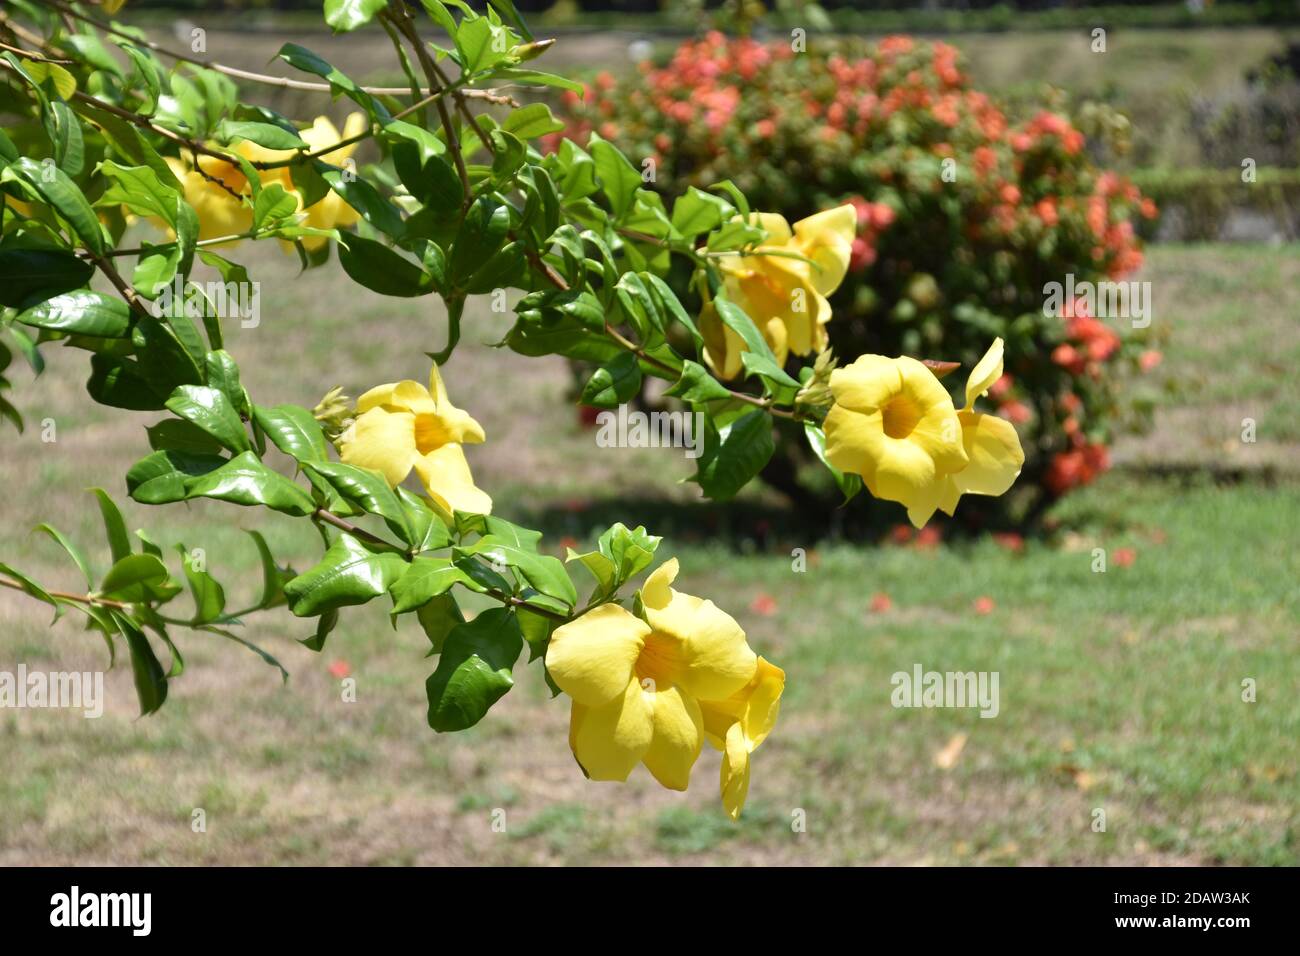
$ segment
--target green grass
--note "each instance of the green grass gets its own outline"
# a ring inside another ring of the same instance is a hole
[[[1171,333],[1157,380],[1170,380],[1153,435],[1129,442],[1121,461],[1186,465],[1175,480],[1123,467],[1063,503],[1054,535],[1015,554],[986,539],[923,549],[814,541],[760,492],[732,512],[695,500],[686,461],[655,451],[601,451],[565,405],[566,366],[486,349],[508,319],[475,310],[447,376],[453,398],[483,421],[490,440],[468,455],[504,515],[542,519],[553,554],[566,534],[585,542],[612,515],[670,534],[663,551],[682,559],[681,589],[710,597],[742,621],[755,648],[788,671],[781,723],[756,756],[749,804],[738,826],[724,819],[717,796],[718,755],[705,750],[688,794],[665,792],[640,770],[626,786],[587,783],[566,748],[567,701],[549,699],[537,664],[517,666],[517,685],[480,726],[460,735],[435,735],[425,724],[426,639],[410,623],[394,633],[380,607],[350,610],[320,656],[294,643],[308,630],[285,613],[249,617],[246,634],[278,654],[294,675],[289,683],[240,647],[205,636],[178,634],[189,665],[160,714],[138,720],[127,667],[108,674],[106,715],[95,722],[61,711],[0,711],[0,863],[981,863],[1300,863],[1299,685],[1300,566],[1291,529],[1300,525],[1295,376],[1297,247],[1156,247],[1143,277],[1154,283],[1156,325]],[[422,349],[446,336],[430,305],[369,296],[332,273],[299,278],[291,261],[261,261],[263,325],[228,332],[255,400],[311,402],[335,383],[355,394],[378,381],[425,374]],[[101,572],[107,557],[87,485],[103,484],[120,496],[122,472],[146,450],[142,428],[156,416],[107,413],[85,397],[86,354],[51,347],[46,375],[19,383],[17,398],[30,421],[55,418],[59,441],[44,445],[36,427],[14,437],[0,466],[6,499],[0,558],[64,588],[77,585],[56,548],[27,530],[48,519],[84,543]],[[256,526],[301,569],[320,549],[302,523],[205,502],[167,510],[128,505],[129,525],[208,550],[209,564],[243,600],[255,589],[256,553],[242,528]],[[104,645],[68,618],[51,628],[44,606],[0,593],[0,668],[100,669]],[[890,675],[918,663],[928,670],[998,671],[1002,711],[994,720],[957,710],[892,708]],[[1244,408],[1260,418],[1261,443],[1225,451]],[[328,664],[349,662],[359,699],[345,704]],[[1201,465],[1236,463],[1245,480],[1215,485]],[[948,770],[934,760],[961,733],[968,741]],[[1107,549],[1108,571],[1093,572],[1093,548]],[[763,594],[777,602],[767,617],[750,607]],[[206,811],[207,833],[191,831],[193,809]],[[807,571],[793,570],[792,549],[808,551]],[[1257,682],[1257,702],[1240,699],[1245,678]],[[890,611],[869,610],[875,593],[890,595]],[[1095,810],[1106,812],[1106,832],[1090,829]],[[753,521],[774,516],[773,530],[759,535]],[[1127,567],[1114,558],[1120,547],[1137,554]],[[979,597],[992,598],[990,614],[974,612]],[[299,315],[318,314],[305,338]]]

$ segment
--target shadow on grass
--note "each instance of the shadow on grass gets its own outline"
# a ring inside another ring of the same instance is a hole
[[[684,544],[717,543],[744,554],[772,551],[791,541],[805,547],[832,540],[869,545],[886,542],[904,530],[914,534],[904,509],[893,503],[873,500],[864,493],[846,505],[826,511],[802,508],[796,505],[744,499],[727,503],[620,496],[523,505],[512,517],[543,532],[550,541],[571,537],[584,546],[614,522],[645,526],[650,532]],[[1021,524],[1009,520],[995,501],[967,495],[959,505],[955,519],[938,513],[930,522],[946,541],[973,540],[994,532],[1014,532],[1026,538],[1046,540],[1086,528],[1127,529],[1132,523],[1131,514],[1109,495],[1101,497],[1076,495],[1057,500],[1038,522]],[[1169,495],[1196,488],[1247,485],[1273,489],[1281,479],[1277,469],[1161,464],[1117,467],[1112,473],[1120,482],[1112,493],[1123,496],[1125,486],[1157,484]]]

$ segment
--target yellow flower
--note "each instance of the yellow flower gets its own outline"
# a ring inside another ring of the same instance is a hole
[[[737,622],[709,601],[675,591],[670,586],[679,571],[675,558],[652,572],[641,592],[644,621],[615,603],[601,605],[554,631],[546,656],[546,667],[557,685],[572,698],[569,743],[576,759],[591,779],[624,781],[637,764],[642,762],[664,787],[686,790],[690,772],[701,750],[705,729],[702,701],[724,701],[745,688],[757,672],[758,662]]]
[[[720,786],[724,808],[733,820],[738,819],[748,792],[750,776],[750,756],[770,733],[776,721],[785,680],[784,671],[759,656],[755,674],[746,686],[725,700],[701,702],[705,735],[710,744],[723,752]]]
[[[756,213],[751,220],[765,229],[769,236],[753,255],[724,256],[719,261],[727,297],[752,317],[781,364],[790,352],[801,355],[822,351],[827,345],[826,323],[832,318],[827,297],[837,289],[846,274],[856,227],[855,209],[848,204],[802,219],[791,228],[780,214]],[[732,379],[742,370],[740,354],[746,349],[739,335],[724,325],[710,302],[700,314],[700,327],[705,343],[705,357],[719,378]]]
[[[344,140],[358,135],[368,127],[368,121],[364,113],[354,112],[347,117],[342,135],[326,116],[317,117],[312,126],[299,132],[300,137],[310,146],[310,152],[316,153]],[[321,229],[346,228],[356,223],[361,216],[331,189],[307,210],[302,225]],[[359,144],[351,143],[320,156],[325,162],[338,166],[351,157]],[[329,242],[325,237],[307,236],[300,240],[307,249],[314,250]],[[295,192],[287,167],[283,167],[282,185],[288,190]],[[298,210],[302,210],[300,193]]]
[[[958,472],[944,478],[933,506],[952,516],[962,493],[997,496],[1006,492],[1018,477],[1024,462],[1024,455],[1015,427],[1007,420],[972,410],[974,401],[988,390],[1003,374],[1003,339],[997,338],[973,370],[965,387],[966,404],[957,414],[961,426],[963,447],[969,463]],[[919,524],[923,524],[934,511],[932,506],[928,511],[918,507]]]
[[[181,184],[186,202],[195,209],[199,222],[199,240],[205,240],[248,232],[252,225],[252,207],[240,197],[252,194],[250,184],[239,166],[226,160],[200,154],[196,168],[192,168],[179,159],[169,157],[165,160]],[[234,146],[235,152],[249,159],[261,148],[245,141]]]
[[[961,441],[961,426],[950,396],[929,368],[912,358],[865,355],[831,374],[830,386],[835,402],[825,420],[826,458],[835,468],[860,475],[874,497],[904,503],[914,524],[925,523],[917,518],[923,511],[927,518],[942,478],[964,468],[968,460]]]
[[[1007,421],[972,411],[973,401],[1001,376],[1003,344],[998,338],[974,369],[967,383],[965,408],[956,410],[948,393],[930,369],[914,359],[866,355],[832,374],[830,384],[835,401],[824,422],[827,460],[838,469],[861,475],[873,496],[905,504],[912,524],[921,528],[938,508],[951,516],[962,493],[997,495],[1006,491],[1018,476],[1024,457],[1014,428]]]
[[[341,461],[380,472],[391,486],[397,487],[414,468],[433,502],[448,513],[456,510],[479,514],[491,513],[491,497],[475,486],[461,444],[483,442],[485,435],[480,425],[467,413],[451,404],[436,365],[432,367],[429,388],[411,380],[377,386],[358,398],[357,418],[338,439]]]
[[[239,165],[220,158],[200,154],[195,169],[179,159],[167,158],[167,163],[182,186],[186,200],[197,212],[200,224],[199,239],[204,240],[247,232],[252,227],[252,207],[240,197],[251,196],[252,188]],[[307,210],[301,225],[324,229],[349,227],[358,221],[360,215],[331,190]],[[363,113],[355,112],[348,116],[342,135],[325,116],[317,117],[312,126],[298,132],[313,153],[365,131],[367,121]],[[267,149],[244,139],[226,150],[255,163],[281,162],[297,155],[299,151]],[[295,186],[288,165],[258,171],[262,185],[277,183],[298,199],[298,210],[302,212],[302,198]],[[338,166],[351,156],[358,144],[352,143],[325,154],[320,158]],[[302,242],[309,249],[316,249],[328,241],[325,237],[303,237]],[[292,250],[292,244],[285,242],[286,248]]]

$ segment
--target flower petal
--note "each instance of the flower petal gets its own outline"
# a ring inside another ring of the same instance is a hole
[[[408,475],[417,456],[414,434],[414,415],[405,411],[390,411],[384,407],[374,407],[362,413],[339,439],[340,458],[345,463],[381,472],[390,486],[396,487]]]
[[[430,497],[437,504],[448,512],[461,511],[476,514],[489,514],[492,506],[491,497],[475,486],[463,449],[459,444],[448,444],[428,453],[414,456],[414,467]]]
[[[1011,423],[997,416],[966,411],[960,413],[964,446],[970,463],[952,478],[960,492],[987,495],[1001,495],[1009,489],[1019,475],[1024,462],[1024,455],[1016,430]]]
[[[936,472],[940,474],[956,471],[965,466],[967,459],[962,443],[961,428],[950,396],[933,372],[922,363],[908,357],[903,357],[897,360],[902,380],[903,393],[922,413],[907,440],[921,446],[934,461]]]
[[[608,603],[600,606],[555,630],[550,640],[545,658],[547,670],[558,686],[576,701],[588,706],[600,706],[622,694],[633,677],[633,669],[651,628],[618,604]]]
[[[812,261],[811,280],[813,286],[820,295],[827,296],[834,292],[842,282],[847,272],[857,225],[857,211],[850,203],[820,212],[794,224],[795,246]]]
[[[750,766],[749,749],[746,744],[740,725],[736,723],[731,727],[726,736],[720,775],[720,788],[722,801],[726,812],[733,821],[738,819],[747,797],[750,779]]]
[[[756,749],[771,732],[779,715],[780,701],[785,685],[785,671],[759,656],[757,672],[744,692],[746,703],[742,720],[742,728],[752,750]]]
[[[576,759],[592,779],[603,781],[625,781],[650,746],[654,732],[651,703],[636,680],[630,680],[622,693],[601,707],[586,707],[575,702],[571,714],[570,742]]]
[[[679,573],[679,561],[675,558],[671,558],[660,565],[647,579],[641,590],[642,603],[647,607],[660,608],[666,607],[672,598],[671,585]]]
[[[755,673],[757,657],[747,644],[744,631],[736,621],[710,601],[672,590],[667,606],[657,607],[645,603],[646,618],[654,632],[648,637],[638,665],[639,672],[655,678],[660,687],[679,686],[690,696],[707,700],[726,698],[746,685]]]
[[[416,414],[426,414],[434,412],[436,408],[433,398],[424,386],[412,379],[376,386],[361,395],[357,402],[357,412],[364,413],[379,406],[394,411],[406,411]]]
[[[451,404],[436,362],[431,368],[429,389],[436,404],[436,414],[444,442],[479,443],[485,441],[485,434],[480,424],[467,413]]]
[[[867,354],[858,357],[854,362],[843,368],[837,369],[831,374],[830,385],[836,405],[855,411],[869,413],[877,411],[902,389],[902,378],[894,360],[881,355]]]
[[[692,698],[683,694],[678,687],[655,691],[653,695],[653,720],[654,732],[651,744],[643,758],[645,765],[660,784],[669,789],[685,791],[688,787],[691,770],[701,751],[703,738],[700,705]]]
[[[993,343],[972,371],[968,379],[965,392],[967,409],[971,408],[975,400],[986,392],[1003,375],[1004,342],[999,336]]]

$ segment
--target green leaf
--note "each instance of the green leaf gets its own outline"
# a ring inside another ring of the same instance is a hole
[[[324,0],[324,14],[327,24],[337,33],[349,32],[367,24],[385,7],[387,0]]]
[[[185,452],[193,455],[218,456],[222,453],[222,446],[210,434],[188,421],[173,418],[166,419],[146,428],[150,446],[159,451],[176,451]]]
[[[251,121],[237,121],[225,119],[218,126],[215,132],[216,138],[223,143],[232,143],[238,140],[246,140],[268,149],[283,151],[288,150],[304,150],[310,147],[297,133],[275,124]]]
[[[85,286],[94,272],[94,266],[69,252],[50,249],[0,249],[0,306],[18,307],[34,298],[48,299]]]
[[[118,338],[127,335],[130,325],[130,310],[120,298],[86,290],[59,294],[20,313],[16,320],[25,324],[52,331],[106,338]]]
[[[489,0],[490,5],[501,15],[502,19],[519,32],[526,41],[533,42],[533,36],[516,7],[513,0]]]
[[[434,597],[416,611],[417,618],[431,644],[430,656],[441,653],[448,635],[455,627],[465,622],[464,617],[452,594],[445,593]]]
[[[685,195],[675,201],[673,208],[671,223],[676,230],[688,239],[715,229],[735,213],[734,207],[724,199],[691,186]]]
[[[429,702],[428,723],[436,732],[463,730],[478,723],[487,712],[513,685],[512,669],[522,650],[523,640],[516,616],[504,608],[493,608],[482,612],[470,622],[454,627],[446,637],[437,668],[425,684]]]
[[[246,532],[252,537],[258,550],[263,574],[263,591],[258,603],[258,608],[269,608],[284,602],[283,586],[284,582],[284,574],[276,564],[269,546],[261,533],[251,529]]]
[[[143,411],[159,410],[165,407],[166,394],[159,394],[150,380],[142,371],[138,362],[102,354],[96,354],[91,356],[91,376],[87,384],[87,391],[99,403],[112,407]]]
[[[261,231],[270,223],[274,223],[292,216],[297,212],[298,204],[297,196],[288,192],[278,183],[270,183],[262,188],[254,202],[253,225],[255,231]]]
[[[189,494],[189,484],[192,479],[211,472],[227,463],[226,459],[210,453],[169,449],[162,449],[141,459],[127,472],[126,481],[128,492],[133,499],[141,503],[155,505],[184,500]],[[170,423],[187,426],[205,437],[204,433],[188,423],[173,419],[154,428]]]
[[[340,616],[338,609],[331,609],[321,614],[317,621],[317,627],[312,637],[299,641],[302,645],[315,652],[319,653],[323,648],[328,635],[336,628]]]
[[[61,169],[51,163],[40,163],[28,157],[22,157],[0,170],[0,182],[20,180],[31,188],[64,219],[92,253],[102,255],[107,249],[107,243],[100,223],[91,205],[75,182]]]
[[[395,239],[401,239],[405,233],[405,224],[398,210],[390,203],[371,185],[350,171],[337,168],[318,160],[313,165],[333,191],[362,216],[365,221],[380,231]]]
[[[425,295],[435,290],[433,277],[419,266],[384,244],[358,235],[349,234],[340,239],[338,249],[339,260],[345,271],[353,280],[367,288],[384,295],[400,297],[415,297]]]
[[[279,661],[272,655],[256,645],[225,629],[212,626],[204,626],[199,629],[219,635],[237,643],[256,654],[267,664],[276,668],[280,671],[283,683],[287,683],[289,679],[289,673]]]
[[[255,421],[280,451],[300,462],[319,462],[328,460],[328,444],[321,428],[310,411],[300,406],[286,404],[271,407],[255,405],[252,410]]]
[[[113,611],[112,616],[126,640],[130,651],[134,681],[141,710],[141,716],[146,716],[157,711],[165,701],[168,693],[168,680],[143,631],[126,615]]]
[[[187,497],[208,497],[248,506],[260,505],[294,516],[305,516],[315,511],[315,505],[310,496],[298,485],[264,465],[252,451],[246,451],[213,471],[193,479],[187,483]]]
[[[128,602],[143,602],[160,597],[165,591],[164,586],[168,578],[167,568],[158,557],[145,553],[127,555],[117,560],[105,576],[98,590],[104,596]]]
[[[637,191],[642,185],[641,175],[626,157],[613,145],[593,134],[589,146],[604,193],[610,204],[613,215],[617,220],[630,212],[635,201]]]
[[[509,228],[509,212],[507,208],[490,197],[484,196],[476,200],[467,212],[462,226],[450,251],[449,260],[449,270],[452,283],[458,287],[502,247]]]
[[[166,407],[180,417],[192,423],[210,435],[224,447],[236,453],[249,451],[251,446],[243,423],[226,395],[218,389],[207,386],[183,385],[178,387],[166,403]]]
[[[0,572],[12,578],[22,586],[22,590],[29,595],[55,608],[55,621],[63,613],[59,602],[34,580],[7,564],[0,562]]]
[[[124,520],[119,510],[107,492],[100,488],[91,488],[92,493],[96,496],[101,514],[113,561],[117,562],[133,553]]]
[[[175,228],[178,220],[178,201],[180,194],[177,189],[162,179],[155,170],[146,165],[124,166],[111,160],[106,160],[99,164],[97,171],[108,178],[112,183],[97,202],[101,206],[125,205],[141,217],[157,216]]]
[[[522,140],[532,139],[564,129],[564,123],[554,117],[549,106],[544,103],[533,103],[512,112],[502,123],[501,129]]]
[[[148,51],[132,43],[113,36],[113,41],[125,52],[135,65],[137,74],[147,93],[141,113],[146,116],[154,114],[162,91],[161,76],[162,71],[158,63]],[[135,84],[133,78],[133,85],[138,89],[139,84]]]
[[[585,386],[581,395],[581,403],[600,408],[614,408],[628,401],[639,392],[642,380],[642,373],[635,355],[630,352],[624,352],[594,373]]]
[[[238,367],[232,356],[218,346],[214,351],[207,352],[204,361],[207,380],[210,386],[218,389],[225,395],[241,418],[251,417],[251,409],[246,392],[242,386]]]
[[[277,56],[297,69],[314,74],[328,81],[336,94],[341,92],[363,107],[372,117],[385,124],[391,117],[385,107],[350,78],[316,54],[299,45],[292,43],[285,43],[281,48]]]
[[[324,611],[345,606],[364,604],[373,598],[384,594],[405,571],[408,563],[400,556],[389,552],[374,551],[352,536],[343,532],[337,538],[317,565],[287,583],[284,590],[292,611],[296,616],[313,616]]]
[[[220,617],[225,607],[225,593],[220,583],[205,570],[198,569],[194,565],[193,557],[183,544],[177,544],[177,550],[181,557],[181,563],[195,603],[195,622],[208,623]]]
[[[392,586],[391,593],[394,603],[392,614],[400,614],[419,609],[433,598],[444,593],[457,583],[464,583],[468,580],[464,572],[448,558],[416,557]]]
[[[75,563],[85,579],[87,588],[93,587],[93,578],[89,564],[79,548],[61,532],[48,523],[42,523],[35,529],[46,534],[62,547]]]
[[[681,377],[672,387],[666,390],[665,394],[693,403],[700,403],[721,400],[727,400],[732,397],[731,392],[724,386],[703,366],[687,359],[684,363]]]
[[[443,520],[434,510],[426,500],[402,487],[397,487],[396,492],[414,532],[414,539],[411,543],[413,552],[420,552],[442,549],[450,544],[450,532]]]
[[[514,569],[528,584],[539,592],[565,603],[570,610],[577,604],[577,593],[562,561],[550,555],[542,555],[495,534],[489,534],[468,547],[455,548],[455,556],[472,555],[487,559],[494,564],[503,564]]]
[[[771,420],[764,410],[755,410],[717,430],[710,421],[706,430],[704,453],[700,459],[695,479],[707,496],[716,500],[729,500],[763,468],[774,452]]]
[[[751,318],[736,304],[720,296],[713,301],[718,315],[725,325],[737,333],[746,344],[746,349],[741,355],[742,363],[746,370],[763,378],[769,385],[773,393],[783,399],[792,398],[800,387],[800,383],[784,372],[767,342]]]
[[[612,597],[622,585],[649,566],[662,539],[658,536],[650,535],[642,525],[630,530],[620,522],[611,526],[599,539],[596,551],[579,554],[570,549],[566,561],[579,560],[596,579],[596,587],[592,601],[602,601]]]
[[[499,68],[494,73],[494,81],[502,83],[533,84],[547,85],[571,91],[579,94],[583,92],[583,83],[558,75],[530,69],[511,67]]]
[[[305,462],[304,468],[326,480],[341,496],[367,513],[380,515],[391,530],[409,544],[415,544],[414,530],[398,498],[383,476],[375,471],[339,462],[325,461]]]

